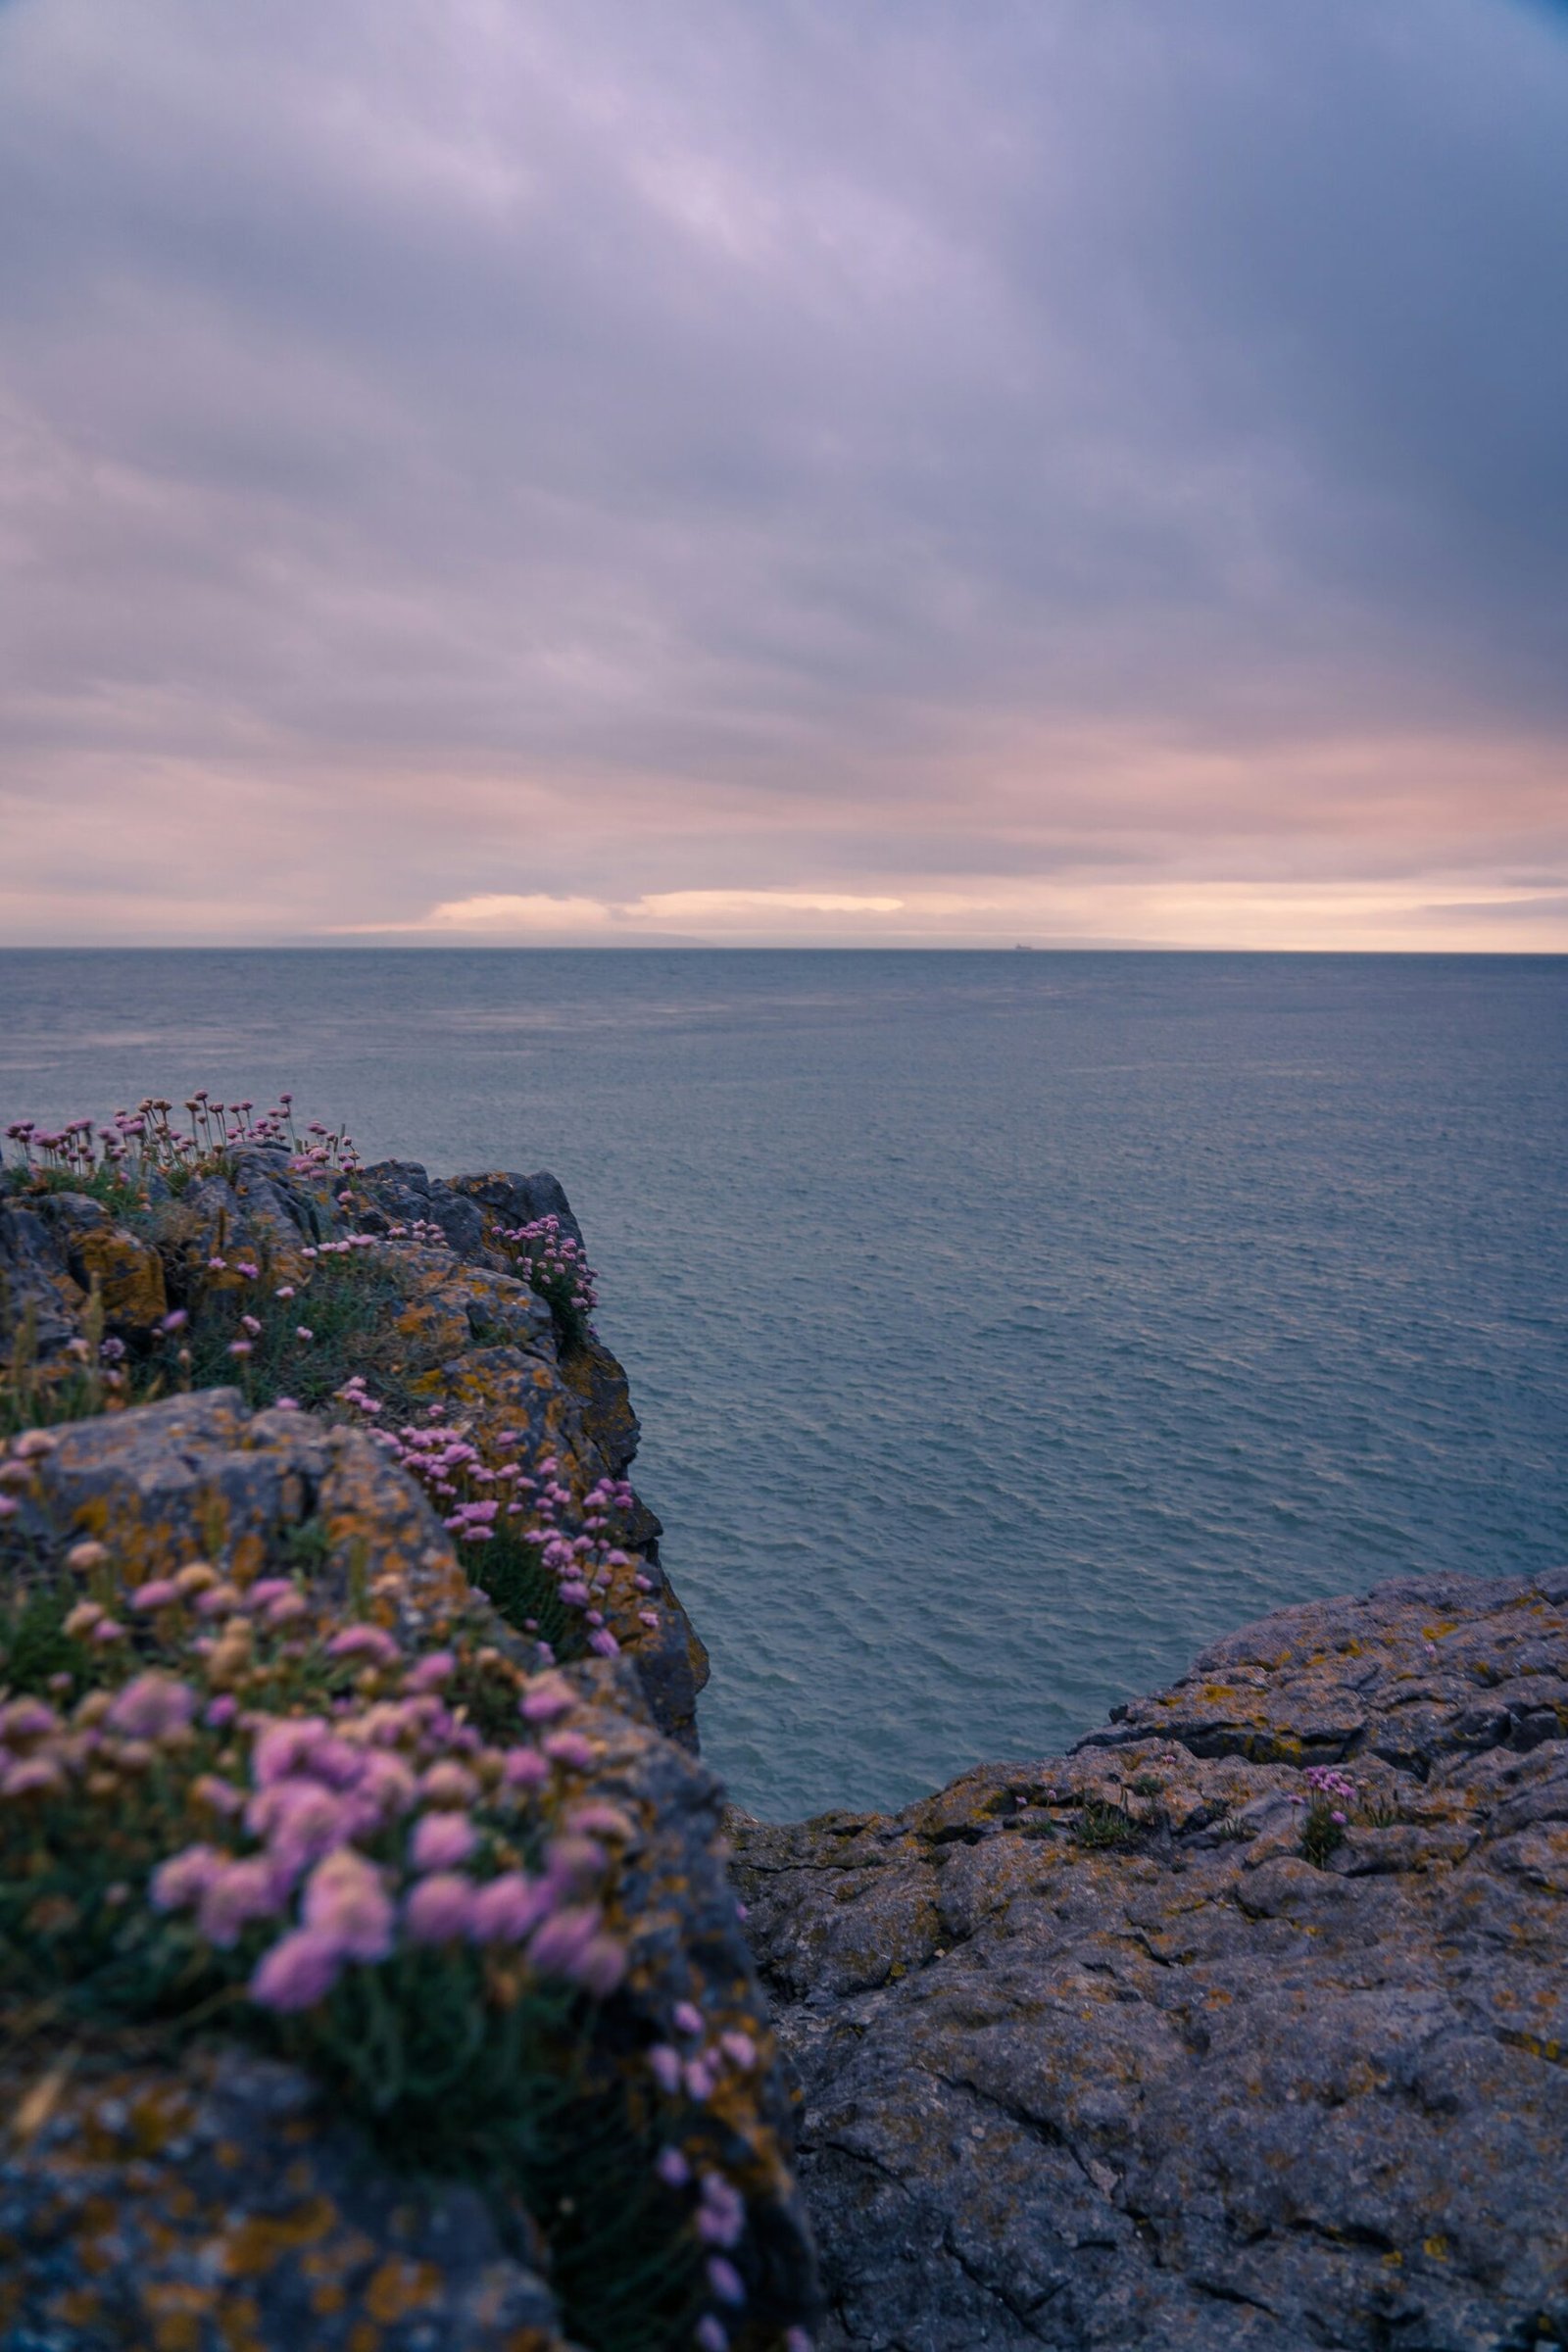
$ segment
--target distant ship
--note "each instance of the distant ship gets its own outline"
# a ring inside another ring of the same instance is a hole
[[[1024,953],[1036,952],[1032,943],[1015,943],[1013,952]]]

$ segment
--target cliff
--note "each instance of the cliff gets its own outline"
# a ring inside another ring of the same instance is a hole
[[[0,2352],[965,2352],[977,2345],[1224,2352],[1524,2352],[1568,2340],[1568,1573],[1531,1583],[1414,1582],[1264,1619],[1057,1760],[984,1767],[904,1812],[767,1826],[731,1812],[694,1751],[705,1658],[659,1558],[659,1527],[625,1481],[638,1434],[621,1371],[596,1338],[583,1240],[553,1178],[359,1167],[343,1137],[286,1138],[283,1113],[160,1143],[156,1103],[122,1152],[53,1138],[0,1191]]]
[[[1212,1648],[1172,1688],[1132,1704],[1063,1760],[985,1767],[894,1817],[838,1815],[781,1828],[736,1819],[737,1870],[779,2033],[805,2086],[800,2167],[833,2312],[821,2343],[951,2352],[976,2345],[1299,2352],[1311,2344],[1363,2352],[1522,2352],[1568,2338],[1568,1569],[1538,1581],[1417,1580],[1271,1616]]]
[[[623,1479],[637,1437],[621,1371],[591,1332],[592,1282],[565,1198],[548,1176],[432,1181],[409,1164],[360,1169],[340,1148],[277,1141],[263,1124],[203,1152],[11,1176],[0,1208],[0,2345],[8,2352],[547,2352],[571,2340],[605,2352],[801,2346],[816,2301],[811,2246],[789,2167],[792,2108],[726,1872],[719,1788],[695,1758],[694,1703],[707,1664],[658,1558],[658,1525]]]

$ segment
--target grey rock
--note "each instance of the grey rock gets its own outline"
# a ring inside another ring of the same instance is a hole
[[[1214,1646],[1171,1690],[1138,1701],[1066,1759],[986,1767],[893,1818],[840,1814],[783,1828],[731,1818],[751,1933],[805,2096],[800,2168],[833,2307],[824,2344],[964,2352],[973,2345],[1292,2352],[1312,2344],[1358,2352],[1515,2352],[1568,2334],[1568,1727],[1555,1714],[1568,1670],[1568,1596],[1553,1581],[1432,1579],[1276,1615]],[[1301,1854],[1303,1763],[1340,1758],[1359,1788],[1345,1842],[1318,1868]],[[1127,1833],[1111,1845],[1083,1841],[1106,1816],[1114,1807]]]

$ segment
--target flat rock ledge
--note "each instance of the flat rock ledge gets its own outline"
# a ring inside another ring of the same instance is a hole
[[[982,1767],[895,1816],[837,1814],[783,1827],[730,1817],[751,1936],[806,2096],[799,2168],[825,2270],[828,2351],[964,2352],[975,2345],[1215,2352],[1533,2352],[1568,2338],[1568,1572],[1528,1580],[1425,1579],[1276,1613],[1209,1649],[1178,1684],[1125,1708],[1064,1760]],[[1341,1843],[1318,1864],[1302,1853],[1307,1768],[1327,1764],[1355,1782]]]

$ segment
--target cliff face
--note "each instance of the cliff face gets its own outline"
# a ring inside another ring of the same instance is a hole
[[[726,1872],[719,1788],[692,1754],[703,1656],[658,1560],[658,1525],[622,1479],[637,1438],[622,1373],[516,1234],[554,1218],[538,1249],[575,1232],[553,1179],[489,1176],[442,1185],[404,1165],[325,1178],[269,1150],[232,1152],[225,1170],[126,1203],[35,1187],[0,1212],[0,2346],[11,2352],[544,2352],[574,2339],[604,2352],[800,2346],[816,2302],[811,2246],[789,2167],[792,2108]]]
[[[1535,1582],[1416,1581],[1271,1616],[1207,1651],[1176,1686],[1133,1704],[1064,1760],[984,1768],[894,1817],[836,1815],[783,1828],[737,1822],[738,1874],[780,2032],[806,2088],[800,2166],[834,2313],[822,2342],[943,2352],[978,2345],[1300,2352],[1304,2345],[1456,2352],[1568,2341],[1568,1570]]]

